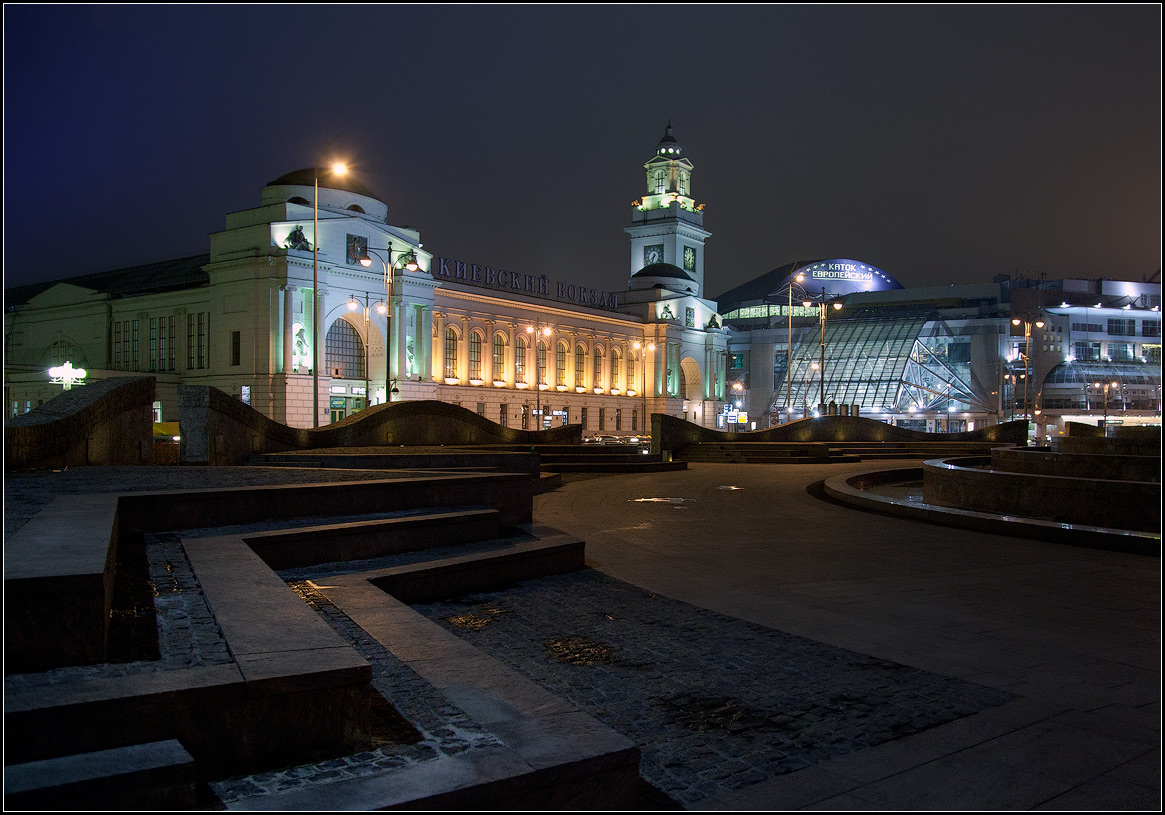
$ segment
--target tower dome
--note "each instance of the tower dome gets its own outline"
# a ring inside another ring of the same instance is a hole
[[[673,134],[673,128],[670,119],[664,133],[656,149],[656,155],[673,159],[678,158],[682,155],[682,147]]]

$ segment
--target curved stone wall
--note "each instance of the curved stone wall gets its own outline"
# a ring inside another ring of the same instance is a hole
[[[991,465],[994,470],[1040,475],[1125,481],[1161,482],[1161,460],[1160,456],[1076,453],[1054,452],[1050,447],[1033,447],[1029,448],[999,448],[991,450]]]
[[[923,468],[923,501],[928,504],[1049,520],[1056,522],[1151,532],[1160,532],[1160,483],[1125,481],[1006,472],[982,468],[992,460],[985,456],[926,461]]]
[[[652,452],[674,451],[696,442],[831,442],[852,441],[867,442],[890,441],[986,441],[1021,445],[1026,442],[1026,422],[1015,421],[989,426],[978,430],[953,433],[930,433],[902,428],[864,417],[832,415],[798,420],[775,427],[757,431],[729,432],[708,429],[676,417],[663,414],[652,414]]]
[[[206,386],[181,386],[179,390],[181,458],[183,464],[235,465],[244,462],[253,454],[344,447],[394,446],[581,444],[582,430],[580,425],[561,426],[542,431],[528,431],[502,427],[464,408],[437,401],[412,401],[377,405],[358,412],[338,422],[316,429],[297,429],[275,422],[222,391]]]
[[[29,412],[5,421],[5,471],[34,468],[93,465],[134,465],[151,463],[153,448],[153,405],[156,383],[154,377],[117,377],[70,389]]]

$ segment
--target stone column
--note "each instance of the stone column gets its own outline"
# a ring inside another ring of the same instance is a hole
[[[293,311],[294,292],[298,289],[293,286],[285,285],[280,287],[283,293],[282,324],[280,334],[282,341],[282,373],[291,374],[294,366],[293,361],[295,342],[293,327],[294,322]]]
[[[442,382],[444,377],[443,358],[445,325],[444,327],[445,315],[442,313],[437,313],[435,311],[433,316],[436,322],[436,330],[433,339],[431,352],[432,368],[432,375],[433,381]]]
[[[469,361],[469,348],[470,330],[469,321],[470,319],[468,315],[461,315],[462,329],[462,333],[458,355],[456,376],[463,382],[468,381]]]

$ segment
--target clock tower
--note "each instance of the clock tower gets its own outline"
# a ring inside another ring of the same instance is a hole
[[[703,204],[697,204],[691,196],[692,163],[686,158],[669,122],[664,134],[650,159],[643,165],[646,173],[647,192],[643,197],[632,202],[632,226],[625,229],[631,238],[631,272],[633,276],[647,266],[663,263],[678,267],[693,280],[696,297],[703,297],[704,269],[704,240],[712,234],[703,228]]]

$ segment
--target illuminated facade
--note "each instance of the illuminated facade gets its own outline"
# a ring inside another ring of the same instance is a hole
[[[860,261],[832,259],[789,264],[717,298],[730,328],[730,384],[758,427],[830,411],[863,415],[914,429],[958,431],[1029,415],[1035,436],[1056,437],[1068,420],[1089,423],[1161,424],[1160,284],[1108,280],[1014,281],[1005,276],[987,284],[905,289],[883,272]],[[821,319],[822,288],[828,308],[824,324]],[[829,280],[818,277],[820,271],[849,278]],[[814,295],[806,305],[798,302],[805,293]]]
[[[275,420],[301,428],[331,422],[386,399],[434,399],[455,403],[511,428],[580,422],[588,433],[641,433],[651,412],[665,412],[710,425],[721,412],[727,367],[727,338],[714,303],[702,298],[703,252],[702,208],[690,198],[692,164],[674,152],[678,147],[670,128],[647,165],[649,192],[632,217],[633,257],[643,258],[643,241],[666,248],[650,270],[633,260],[627,291],[609,293],[545,274],[536,276],[428,252],[416,231],[387,223],[388,206],[353,178],[310,169],[288,173],[263,187],[259,207],[226,215],[226,229],[210,236],[210,254],[7,290],[5,382],[6,415],[21,413],[61,392],[46,371],[65,362],[87,370],[90,380],[141,372],[158,377],[157,420],[176,419],[178,384],[208,384],[235,396]],[[320,345],[320,371],[313,371],[313,341]],[[661,168],[667,176],[658,194],[654,173]],[[318,180],[318,234],[314,226]],[[662,262],[676,256],[683,268]]]

